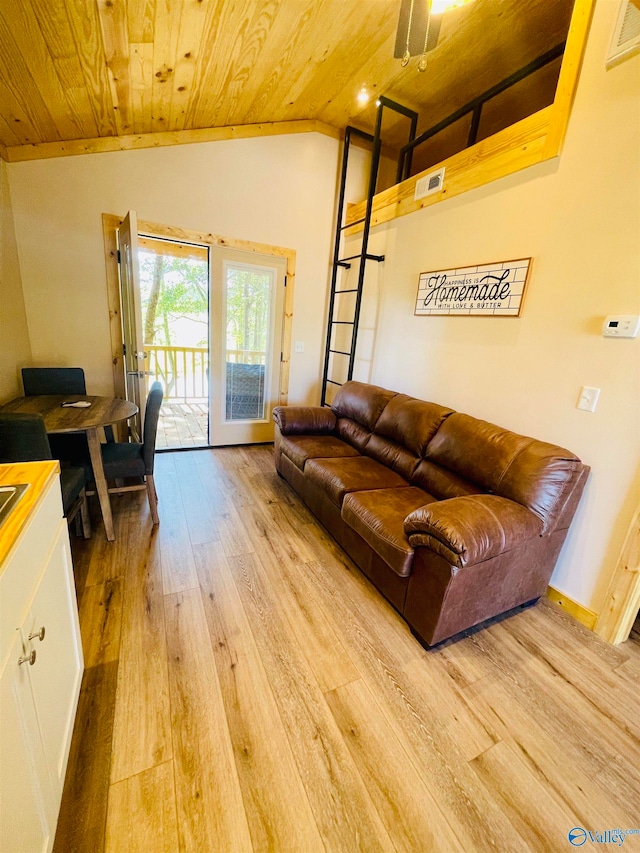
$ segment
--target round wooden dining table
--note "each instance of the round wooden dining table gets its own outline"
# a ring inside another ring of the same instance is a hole
[[[107,539],[113,542],[115,535],[107,483],[105,478],[98,429],[130,418],[138,412],[138,407],[131,402],[118,398],[84,395],[36,395],[16,398],[4,404],[0,409],[4,412],[9,412],[42,415],[48,433],[68,433],[84,431],[86,433],[93,472]],[[63,404],[87,401],[91,405],[84,407],[75,407]]]

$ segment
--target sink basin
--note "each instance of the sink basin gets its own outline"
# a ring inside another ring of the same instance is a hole
[[[29,488],[29,484],[20,484],[16,485],[0,486],[0,527],[9,516],[24,493]]]

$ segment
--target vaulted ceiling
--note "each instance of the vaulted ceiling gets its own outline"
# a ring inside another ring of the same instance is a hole
[[[4,0],[0,5],[0,146],[9,149],[23,145],[310,119],[342,129],[348,122],[369,130],[373,127],[374,106],[360,107],[355,98],[362,86],[419,110],[421,129],[435,122],[566,38],[573,0],[480,0],[445,14],[437,47],[430,53],[427,72],[418,72],[416,58],[405,69],[393,55],[400,0]]]

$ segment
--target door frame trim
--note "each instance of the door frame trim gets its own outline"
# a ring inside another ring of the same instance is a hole
[[[640,606],[640,504],[636,509],[631,522],[617,563],[612,574],[608,588],[601,606],[594,631],[601,637],[612,644],[618,644],[628,639]]]
[[[279,388],[279,405],[286,405],[288,401],[295,278],[296,250],[236,238],[232,238],[170,226],[138,220],[138,232],[154,237],[215,247],[221,247],[286,259],[286,278]],[[124,377],[122,347],[121,311],[117,254],[117,231],[125,218],[103,212],[102,221],[105,260],[114,392],[115,396],[124,396]]]

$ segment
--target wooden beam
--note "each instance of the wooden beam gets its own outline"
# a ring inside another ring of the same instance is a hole
[[[175,145],[290,134],[317,132],[339,139],[341,134],[338,129],[319,121],[311,120],[299,120],[256,124],[139,134],[122,136],[113,136],[88,139],[15,146],[11,146],[6,149],[8,162],[44,159],[57,157],[161,147]]]
[[[57,75],[55,66],[32,5],[26,2],[3,4],[0,16],[0,39],[13,78],[12,89],[21,88],[26,95],[34,86],[37,91],[37,97],[29,96],[31,107],[29,114],[37,128],[36,118],[55,130],[55,138],[60,139],[68,135],[75,136],[81,135],[83,126],[75,120],[69,101]],[[27,55],[31,61],[24,60]]]
[[[24,0],[20,5],[24,7],[30,5],[52,61],[55,75],[57,75],[65,95],[69,117],[78,129],[72,133],[64,132],[64,125],[59,128],[62,138],[91,138],[100,134],[92,102],[92,97],[81,64],[80,58],[75,48],[74,36],[64,3],[51,4],[48,0]],[[4,138],[7,146],[15,144]],[[29,58],[30,68],[36,60]]]
[[[111,0],[98,0],[96,7],[101,31],[111,96],[111,100],[119,133],[133,132],[133,127],[130,72],[130,49],[128,35],[126,8],[124,3]]]
[[[578,81],[594,7],[594,0],[576,0],[574,7],[553,106],[552,118],[545,143],[545,160],[559,155],[564,141]]]
[[[171,110],[172,92],[180,83],[175,76],[178,58],[178,40],[181,33],[181,22],[183,10],[192,5],[209,7],[211,4],[190,4],[158,2],[155,11],[155,29],[153,47],[153,74],[150,87],[152,111],[151,130],[157,133],[175,129],[171,121]]]
[[[122,328],[117,253],[117,230],[122,220],[118,217],[103,214],[102,219],[103,237],[105,253],[105,264],[109,318],[110,337],[112,354],[112,370],[114,391],[115,397],[126,398],[123,352]]]
[[[99,134],[104,135],[118,134],[123,132],[118,111],[112,100],[110,79],[102,41],[100,21],[96,2],[88,4],[82,0],[66,0],[65,6],[72,35],[74,51],[80,63],[85,82],[89,105],[93,113]]]
[[[140,250],[151,252],[157,255],[179,258],[197,259],[204,261],[208,261],[208,252],[205,246],[186,243],[171,242],[150,237],[139,235],[138,244]]]
[[[636,510],[630,526],[617,564],[614,570],[595,628],[596,633],[610,643],[617,644],[628,639],[632,626],[640,608],[640,505]]]

